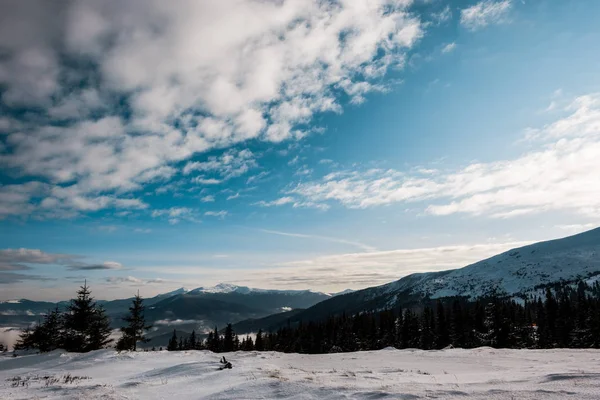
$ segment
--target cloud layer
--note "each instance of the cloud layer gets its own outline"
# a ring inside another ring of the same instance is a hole
[[[406,54],[422,34],[421,22],[406,11],[412,0],[346,0],[335,2],[294,0],[271,2],[232,0],[216,2],[182,1],[175,7],[159,0],[55,2],[35,1],[6,4],[0,9],[0,47],[4,55],[0,60],[1,109],[6,116],[0,120],[1,137],[0,164],[8,173],[31,181],[0,188],[0,217],[38,213],[45,217],[66,217],[107,208],[144,209],[148,205],[130,195],[150,182],[169,179],[178,173],[181,164],[196,154],[253,139],[275,142],[304,136],[312,129],[307,125],[316,113],[341,111],[340,94],[346,94],[359,103],[365,93],[383,88],[371,81],[382,76],[390,66],[403,66]],[[252,166],[250,157],[218,178],[197,177],[197,184],[215,184]],[[214,159],[204,163],[188,163],[183,172],[211,171],[223,159]]]
[[[547,211],[566,211],[587,217],[595,217],[600,214],[600,187],[597,173],[600,169],[600,95],[594,94],[577,98],[564,110],[569,115],[539,129],[529,129],[526,140],[538,148],[515,159],[485,163],[474,163],[455,171],[447,171],[422,169],[415,172],[374,169],[363,171],[338,171],[324,176],[321,180],[300,183],[286,192],[286,197],[261,205],[276,206],[301,202],[322,205],[337,202],[349,208],[365,208],[396,203],[425,202],[424,212],[434,215],[446,215],[460,213],[504,218]]]

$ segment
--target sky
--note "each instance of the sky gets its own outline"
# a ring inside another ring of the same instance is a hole
[[[86,278],[96,298],[127,298],[137,291],[148,297],[181,287],[192,288],[225,282],[258,288],[307,289],[330,292],[380,285],[413,273],[457,268],[523,244],[567,236],[600,226],[600,53],[599,2],[591,0],[494,0],[472,1],[412,0],[225,0],[217,2],[143,0],[119,1],[0,1],[0,300],[19,298],[54,300],[69,298]]]

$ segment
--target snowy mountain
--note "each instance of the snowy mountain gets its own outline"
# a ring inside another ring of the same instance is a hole
[[[203,287],[190,290],[182,288],[150,298],[145,299],[147,321],[154,326],[151,336],[159,336],[171,332],[174,328],[188,332],[212,329],[216,326],[223,327],[228,323],[234,323],[251,318],[258,319],[293,309],[305,309],[331,297],[327,294],[305,290],[272,290],[251,288],[222,283],[212,287]],[[68,302],[51,303],[21,299],[0,303],[0,327],[24,327],[36,321],[49,310],[58,305],[61,309],[67,306]],[[106,310],[111,319],[113,328],[119,328],[122,323],[121,318],[127,311],[132,299],[97,300]]]
[[[600,274],[600,228],[565,238],[538,243],[511,250],[465,267],[442,274],[432,275],[412,287],[405,284],[411,280],[400,280],[389,285],[387,289],[394,292],[410,288],[413,293],[420,293],[435,298],[457,296],[478,297],[496,293],[502,295],[524,295],[532,293],[538,289],[559,282],[569,282],[579,280],[588,280]]]
[[[199,287],[188,292],[189,294],[208,293],[219,293],[223,294],[226,293],[249,294],[271,294],[294,295],[305,295],[309,293],[322,295],[326,295],[325,293],[310,291],[312,290],[284,290],[251,288],[227,283],[220,283],[212,287]]]
[[[367,310],[374,310],[392,307],[420,307],[424,300],[458,296],[473,298],[495,294],[500,296],[519,297],[543,293],[545,287],[557,283],[575,282],[581,280],[591,281],[600,278],[600,228],[561,239],[537,243],[508,251],[459,269],[437,272],[412,274],[392,283],[365,289],[329,299],[285,319],[282,323],[316,320],[344,312],[350,314]]]

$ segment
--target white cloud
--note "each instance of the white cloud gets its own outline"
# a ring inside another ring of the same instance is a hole
[[[280,206],[283,205],[293,203],[296,201],[293,197],[285,196],[287,197],[282,197],[278,199],[268,202],[264,201],[260,201],[254,204],[264,207]]]
[[[211,195],[207,195],[209,196],[205,196],[200,199],[203,202],[213,202],[215,201],[215,197]]]
[[[228,215],[228,212],[224,210],[220,210],[222,211],[209,211],[205,212],[204,216],[211,216],[221,218],[223,218]]]
[[[270,175],[270,171],[263,171],[258,174],[253,176],[251,176],[246,180],[246,184],[250,184],[259,182],[265,180],[266,177]]]
[[[182,220],[185,220],[193,222],[199,222],[195,217],[194,212],[191,208],[183,207],[172,207],[168,209],[158,209],[152,211],[151,216],[155,218],[160,217],[167,218],[169,224],[174,225],[178,223]]]
[[[140,190],[150,181],[169,179],[177,172],[176,166],[207,150],[228,147],[252,139],[276,142],[305,136],[310,130],[303,127],[317,113],[342,110],[337,97],[341,90],[360,101],[368,91],[382,90],[370,80],[381,77],[389,67],[402,67],[407,53],[423,33],[420,19],[407,12],[412,0],[294,1],[259,2],[250,0],[229,0],[214,2],[183,1],[174,7],[159,0],[57,2],[33,1],[0,7],[0,13],[5,16],[0,31],[0,46],[7,51],[0,61],[0,85],[5,87],[0,100],[5,107],[27,106],[40,107],[44,110],[21,115],[18,124],[25,129],[14,131],[12,122],[6,139],[11,150],[0,154],[0,165],[23,177],[34,177],[49,186],[47,192],[66,191],[70,196],[56,197],[52,192],[42,207],[43,198],[31,197],[0,205],[0,216],[45,212],[46,217],[73,216],[79,213],[119,206],[115,196]],[[245,172],[241,166],[222,175],[220,180]],[[187,164],[187,172],[210,167],[205,164]],[[80,64],[62,62],[77,57],[90,61]],[[201,176],[196,183],[216,183]],[[122,118],[120,110],[127,110],[127,118]]]
[[[226,200],[233,200],[239,198],[241,196],[239,192],[236,193],[227,197]]]
[[[201,185],[217,185],[223,182],[222,181],[222,180],[212,178],[196,177],[191,180],[194,183]]]
[[[496,1],[490,0],[484,0],[472,6],[461,10],[461,24],[467,28],[474,31],[482,28],[488,25],[498,23],[505,22],[512,5],[512,0],[506,0]]]
[[[448,4],[445,8],[438,12],[432,14],[432,18],[435,23],[439,25],[451,19],[452,17],[452,12],[449,5]]]
[[[136,233],[140,233],[147,234],[152,232],[152,229],[146,228],[135,228],[134,231]]]
[[[224,180],[226,180],[243,175],[256,166],[255,156],[250,150],[246,149],[240,151],[232,150],[226,152],[218,157],[210,157],[208,161],[202,162],[188,162],[183,169],[183,173],[187,175],[195,171],[199,171],[203,173],[216,173]]]
[[[457,46],[455,42],[453,42],[445,45],[442,49],[442,53],[446,54],[451,52],[455,50]]]
[[[327,175],[319,181],[300,183],[288,192],[285,203],[292,203],[295,196],[309,203],[320,204],[336,201],[350,208],[364,208],[395,203],[424,202],[427,214],[444,215],[459,213],[504,218],[553,210],[561,210],[588,217],[600,215],[600,188],[596,171],[600,170],[600,94],[578,97],[567,109],[571,114],[539,129],[530,130],[528,135],[531,140],[535,139],[538,148],[514,159],[483,163],[474,163],[456,171],[431,170],[426,174],[375,169],[364,171],[341,171]],[[261,205],[277,205],[272,202]]]
[[[160,278],[146,279],[142,279],[131,276],[125,276],[123,277],[108,277],[104,280],[110,284],[130,284],[133,286],[140,286],[152,284],[161,284],[166,282],[165,280]]]

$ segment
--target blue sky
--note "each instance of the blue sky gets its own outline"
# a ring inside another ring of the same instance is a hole
[[[209,5],[190,1],[173,10],[160,2],[83,2],[67,5],[45,2],[3,5],[0,28],[0,114],[0,299],[19,298],[66,299],[84,278],[91,282],[98,298],[126,297],[138,290],[146,297],[179,287],[209,286],[222,281],[256,287],[332,291],[383,284],[413,272],[455,268],[525,243],[569,235],[600,225],[600,183],[595,172],[600,168],[600,94],[597,16],[600,4],[593,1],[459,1],[425,0],[236,2]],[[47,13],[60,16],[48,22]]]

